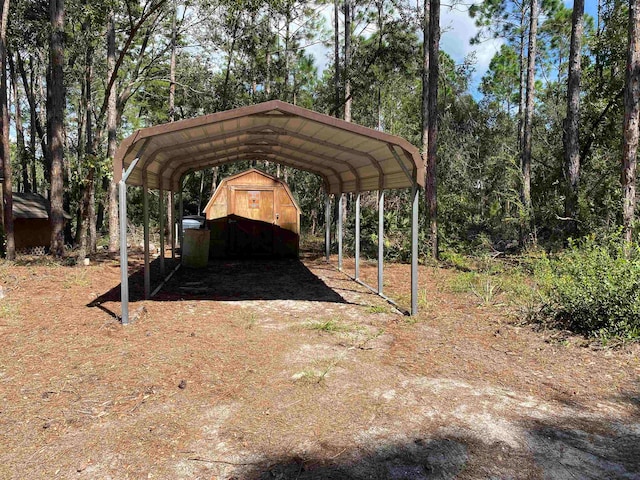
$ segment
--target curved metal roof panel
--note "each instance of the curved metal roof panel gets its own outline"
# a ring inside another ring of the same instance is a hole
[[[127,180],[128,184],[143,185],[145,181],[150,189],[178,190],[180,179],[185,173],[241,160],[267,160],[317,174],[323,179],[327,191],[334,194],[350,192],[411,187],[415,181],[423,187],[425,168],[417,148],[404,139],[276,100],[263,103],[138,130],[121,143],[114,159],[114,176],[117,182],[122,178],[122,173],[135,159],[140,158]]]

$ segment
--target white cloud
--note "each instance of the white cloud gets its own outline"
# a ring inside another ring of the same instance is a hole
[[[468,55],[475,53],[475,70],[472,75],[471,84],[472,93],[475,93],[481,79],[488,69],[491,60],[504,41],[500,39],[491,39],[476,45],[471,45],[471,40],[478,32],[478,28],[470,17],[465,6],[452,8],[446,7],[441,7],[441,41],[440,48],[452,57],[456,63],[462,63]],[[320,76],[327,66],[330,49],[320,43],[304,49],[314,55],[316,67]],[[327,26],[331,27],[333,20],[333,8],[325,8],[321,12]]]
[[[491,39],[475,45],[471,45],[471,40],[478,32],[478,27],[474,24],[474,20],[469,16],[467,10],[444,8],[441,11],[441,24],[442,32],[440,49],[447,53],[458,63],[462,62],[467,55],[475,53],[476,67],[471,79],[471,88],[475,92],[480,80],[488,69],[490,62],[494,55],[500,48],[503,42],[501,39]]]

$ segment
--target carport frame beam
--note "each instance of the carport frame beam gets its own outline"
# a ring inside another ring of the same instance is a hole
[[[127,229],[127,188],[126,181],[138,162],[140,157],[136,157],[129,166],[126,171],[123,169],[122,179],[118,182],[119,193],[120,242],[121,289],[121,323],[126,326],[129,322],[129,314],[128,307],[129,299],[128,276]]]
[[[418,239],[419,217],[419,188],[417,182],[414,182],[412,189],[412,212],[411,235],[411,314],[412,316],[417,315],[418,311]]]
[[[342,272],[343,266],[343,222],[344,194],[340,193],[338,204],[338,223],[337,227],[338,243],[338,269]]]
[[[330,194],[326,191],[325,202],[325,252],[326,262],[329,263],[330,261],[331,245],[331,200]]]
[[[182,176],[179,181],[178,204],[178,237],[180,249],[181,262],[182,260],[183,250],[184,233],[182,223],[183,225],[184,205],[183,200],[184,176]]]
[[[150,262],[149,219],[149,198],[147,176],[146,169],[143,172],[143,234],[144,260],[144,298],[149,300],[151,291],[150,268]]]
[[[175,260],[175,201],[174,194],[173,190],[169,190],[168,195],[168,199],[167,216],[168,214],[167,223],[168,227],[169,239],[171,246],[171,256],[172,260]]]
[[[355,280],[359,280],[360,270],[360,213],[360,203],[361,195],[359,191],[356,193],[355,210],[355,273]]]
[[[164,234],[165,228],[165,223],[164,219],[165,215],[164,208],[164,201],[165,193],[163,189],[162,181],[161,180],[159,191],[159,220],[160,240],[160,268],[161,276],[164,277],[165,275],[165,239]]]
[[[384,259],[384,196],[385,198],[384,190],[379,190],[378,197],[378,273],[377,277],[378,289],[378,293],[381,297],[383,294]]]

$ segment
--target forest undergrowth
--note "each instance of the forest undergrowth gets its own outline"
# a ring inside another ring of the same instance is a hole
[[[443,252],[443,264],[458,271],[448,286],[452,291],[470,293],[476,296],[480,306],[501,304],[511,309],[516,320],[527,323],[534,323],[543,328],[563,329],[583,335],[587,340],[607,345],[616,345],[640,341],[640,249],[631,245],[625,253],[620,231],[612,233],[588,236],[578,241],[570,240],[567,248],[557,252],[548,252],[533,248],[516,256],[503,255],[499,252],[465,255],[450,250]]]

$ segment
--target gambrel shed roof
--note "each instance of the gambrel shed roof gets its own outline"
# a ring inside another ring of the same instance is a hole
[[[257,174],[273,181],[281,185],[284,191],[289,198],[292,204],[298,212],[302,211],[295,197],[291,191],[287,183],[283,180],[255,168],[250,168],[250,169],[228,176],[221,180],[205,207],[204,207],[203,212],[209,211],[209,209],[220,195],[221,191],[226,188],[228,184],[244,177],[248,177],[252,174]]]

